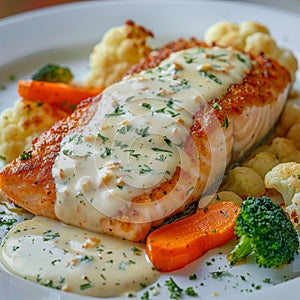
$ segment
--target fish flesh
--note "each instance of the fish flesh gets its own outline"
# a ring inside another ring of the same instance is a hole
[[[26,159],[19,157],[5,167],[0,174],[0,188],[9,200],[36,215],[60,220],[65,223],[135,241],[143,241],[153,226],[161,224],[164,220],[185,209],[192,203],[200,201],[204,194],[219,182],[229,166],[240,159],[264,138],[276,123],[284,107],[291,85],[290,73],[275,61],[263,55],[253,56],[233,49],[207,45],[195,39],[178,39],[155,51],[127,72],[122,80],[105,89],[99,96],[83,101],[71,115],[60,121],[33,141],[31,153]]]

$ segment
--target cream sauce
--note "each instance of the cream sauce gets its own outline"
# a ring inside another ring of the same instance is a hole
[[[146,259],[145,250],[143,245],[100,234],[96,234],[79,228],[65,225],[59,222],[41,217],[36,217],[31,220],[24,221],[15,226],[7,235],[2,243],[0,259],[9,271],[22,277],[42,285],[69,292],[91,296],[110,297],[119,296],[137,291],[157,280],[159,274]]]
[[[181,51],[174,53],[157,67],[126,78],[104,90],[95,115],[87,126],[67,135],[61,144],[61,149],[54,164],[52,172],[56,183],[57,197],[55,204],[55,211],[58,218],[65,223],[83,227],[101,233],[100,219],[107,217],[116,217],[118,213],[127,221],[126,210],[134,197],[148,192],[173,176],[175,169],[179,166],[190,173],[194,172],[193,177],[197,181],[199,167],[193,165],[184,149],[184,144],[189,134],[189,129],[193,122],[193,114],[210,100],[221,97],[233,83],[240,84],[251,67],[251,61],[247,55],[232,50],[215,47],[206,49],[201,47]],[[164,217],[183,204],[186,198],[176,205],[172,202],[164,212],[150,208],[142,206],[135,220],[131,217],[130,222],[150,222]],[[191,181],[190,188],[194,187],[195,183]]]

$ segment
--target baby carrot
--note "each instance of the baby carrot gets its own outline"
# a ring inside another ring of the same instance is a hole
[[[219,202],[208,206],[198,211],[193,215],[178,221],[161,227],[149,234],[146,241],[146,251],[148,256],[156,269],[162,272],[169,272],[181,268],[199,258],[210,249],[223,245],[234,237],[234,231],[235,221],[240,209],[239,205],[232,202]]]
[[[80,87],[69,84],[57,82],[51,82],[32,80],[20,80],[18,83],[18,92],[21,97],[27,100],[31,100],[48,103],[59,107],[70,112],[74,109],[74,107],[82,101],[90,97],[93,97],[100,93],[103,89],[101,88],[92,88]]]

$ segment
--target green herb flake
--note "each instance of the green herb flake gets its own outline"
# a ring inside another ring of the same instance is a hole
[[[193,287],[187,287],[185,291],[186,295],[193,297],[197,297],[198,295],[195,291]]]
[[[140,299],[143,300],[149,300],[150,298],[150,296],[149,291],[145,291],[141,297]]]
[[[165,161],[167,157],[162,154],[159,154],[161,155],[157,158],[155,160],[163,162]]]
[[[212,106],[213,109],[217,109],[221,111],[222,110],[222,106],[218,103],[214,103]]]
[[[98,132],[97,137],[100,138],[103,142],[104,143],[109,140],[109,138],[104,136],[100,133],[99,134]]]
[[[178,286],[173,279],[173,278],[170,277],[169,279],[165,281],[165,285],[170,293],[170,299],[180,299],[182,297],[183,289]]]
[[[243,63],[246,63],[246,60],[241,54],[237,53],[236,54],[237,59]]]
[[[227,128],[229,127],[229,121],[227,116],[225,116],[222,126],[222,127]]]
[[[133,99],[134,99],[135,96],[132,96],[128,97],[125,101],[125,102],[129,102]]]
[[[150,149],[156,152],[161,152],[172,153],[174,152],[166,149],[165,149],[154,147]]]
[[[151,104],[147,103],[143,103],[141,104],[142,106],[143,107],[147,109],[151,109],[152,108]]]
[[[231,276],[233,275],[230,272],[226,271],[214,271],[216,272],[212,272],[210,273],[213,279],[221,279],[226,276],[232,277]]]
[[[132,126],[133,125],[127,125],[123,126],[121,128],[117,129],[117,132],[124,135],[125,134],[131,130]]]
[[[10,82],[11,81],[15,81],[16,79],[16,75],[14,74],[10,74],[9,77]]]
[[[141,249],[135,246],[131,249],[133,253],[134,254],[140,256],[141,254],[142,249],[141,251]]]
[[[170,139],[166,138],[164,138],[165,143],[170,147],[172,147],[172,143]]]
[[[219,78],[212,74],[208,72],[203,70],[199,70],[199,72],[198,70],[199,74],[211,80],[220,85],[222,85],[222,81]]]
[[[137,127],[135,131],[136,133],[137,134],[143,137],[146,137],[150,135],[149,131],[150,129],[150,128],[148,125],[147,127],[139,129]]]
[[[20,156],[20,160],[25,161],[23,160],[27,160],[31,158],[32,158],[32,151],[23,151]]]
[[[52,230],[47,230],[49,231],[43,232],[43,241],[47,241],[55,239],[55,238],[60,237],[60,234],[57,232],[52,232]]]
[[[149,173],[153,171],[153,169],[151,169],[148,165],[144,164],[144,165],[140,167],[142,167],[139,172],[140,174],[144,174]]]
[[[197,278],[197,274],[193,274],[189,276],[189,280],[196,280]]]
[[[104,150],[101,154],[100,157],[104,159],[105,158],[108,156],[110,156],[112,152],[112,149],[107,147],[106,146]]]
[[[129,150],[124,150],[124,152],[129,152],[129,155],[133,157],[137,158],[142,154],[137,153],[136,154],[134,149],[127,149]]]
[[[13,218],[7,219],[5,219],[1,217],[0,220],[0,226],[3,226],[4,225],[8,227],[13,225],[13,224],[17,222],[17,219]]]
[[[125,111],[124,111],[122,106],[117,106],[114,110],[114,112],[109,114],[104,115],[107,117],[113,117],[123,115],[125,114]]]
[[[93,285],[91,282],[87,282],[89,283],[81,284],[80,286],[80,290],[83,291],[88,289],[94,286]]]

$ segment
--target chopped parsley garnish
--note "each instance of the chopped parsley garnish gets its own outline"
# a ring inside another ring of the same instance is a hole
[[[172,147],[172,143],[170,139],[166,138],[164,138],[164,140],[169,147]]]
[[[142,107],[149,109],[151,109],[152,108],[151,104],[147,103],[142,103]]]
[[[229,121],[227,116],[225,116],[222,126],[222,127],[227,128],[229,127]]]
[[[83,290],[81,291],[88,289],[92,287],[94,285],[90,282],[83,284],[80,285],[80,290]]]
[[[139,129],[137,127],[135,131],[136,133],[137,134],[143,137],[146,137],[150,135],[149,131],[150,127],[148,125],[147,127]]]
[[[220,279],[226,276],[232,277],[231,276],[233,275],[230,272],[226,271],[217,271],[209,273],[211,274],[213,279],[216,279],[220,278]]]
[[[120,127],[122,128],[117,129],[117,133],[118,132],[121,134],[126,134],[126,132],[129,132],[131,130],[132,126],[133,125],[126,125],[124,126]]]
[[[139,172],[140,174],[144,174],[149,173],[153,171],[153,169],[151,169],[148,165],[144,164],[140,170]]]
[[[108,139],[109,141],[109,138],[104,136],[100,133],[98,133],[97,136],[99,138],[103,141],[104,144]]]
[[[189,276],[189,280],[196,280],[197,278],[197,274],[193,274]]]
[[[165,156],[162,154],[157,158],[154,160],[161,161],[162,162],[166,160],[167,156]]]
[[[170,277],[169,279],[165,281],[165,285],[170,293],[170,298],[173,299],[180,299],[182,297],[183,289],[178,286],[173,279],[173,278]]]
[[[197,297],[198,295],[193,288],[194,287],[187,287],[185,291],[186,295],[194,297]]]
[[[49,231],[43,232],[43,241],[47,241],[55,239],[55,238],[60,237],[60,234],[57,232],[52,232],[52,230],[47,230]]]
[[[165,149],[154,147],[150,149],[156,152],[160,152],[173,153],[173,151]]]
[[[109,114],[104,115],[107,117],[113,117],[118,116],[126,114],[125,113],[122,106],[117,106],[114,110],[114,112]]]
[[[124,150],[124,152],[129,152],[129,155],[133,157],[137,158],[142,154],[135,153],[135,150],[134,149],[130,149],[128,150]]]
[[[222,85],[222,81],[219,78],[212,74],[208,72],[203,70],[199,70],[199,72],[198,70],[199,74],[207,78],[208,78],[216,83],[220,85]]]
[[[21,155],[20,156],[21,161],[22,160],[26,160],[32,158],[32,151],[23,151]]]
[[[241,54],[237,53],[236,54],[237,59],[243,63],[246,63],[246,60]]]
[[[103,152],[102,152],[100,156],[104,159],[106,157],[111,155],[112,151],[112,149],[107,147],[106,146]]]
[[[17,219],[13,218],[7,219],[5,219],[1,217],[0,220],[0,226],[4,226],[2,225],[8,226],[8,227],[13,225],[13,224],[17,222]]]
[[[217,109],[221,111],[222,110],[222,106],[220,104],[216,103],[215,102],[212,106],[213,109]]]

